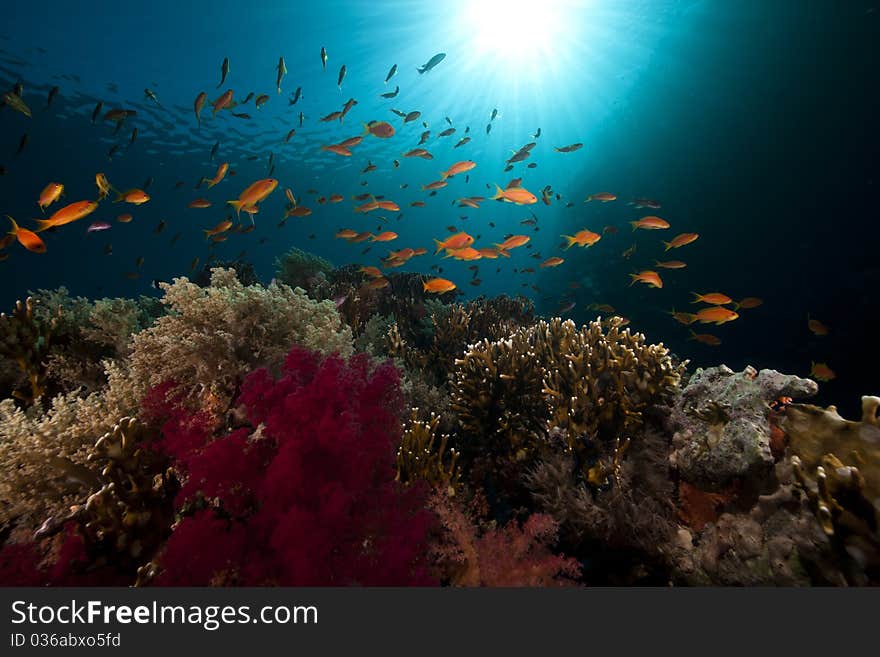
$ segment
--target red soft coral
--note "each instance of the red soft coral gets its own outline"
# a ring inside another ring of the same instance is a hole
[[[189,478],[180,496],[181,503],[201,495],[213,503],[212,508],[180,522],[168,542],[161,563],[160,584],[187,585],[235,583],[245,585],[412,585],[432,583],[424,563],[431,516],[424,508],[424,491],[417,487],[404,489],[395,481],[394,454],[401,435],[399,374],[389,362],[374,368],[367,356],[354,356],[348,363],[335,356],[326,358],[297,347],[286,358],[280,378],[276,381],[264,369],[252,373],[244,382],[238,404],[244,406],[254,431],[240,429],[195,450],[189,437],[178,440],[176,425],[186,434],[194,424],[184,416],[164,425],[168,443],[191,447],[185,460]]]

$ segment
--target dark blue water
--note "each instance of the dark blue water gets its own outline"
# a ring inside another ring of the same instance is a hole
[[[401,269],[451,278],[468,294],[526,293],[545,314],[576,302],[567,314],[581,322],[594,317],[590,303],[611,304],[637,328],[697,364],[757,365],[807,375],[812,361],[828,362],[838,378],[822,386],[821,399],[854,414],[860,394],[877,394],[876,234],[879,13],[873,2],[529,2],[517,11],[498,3],[338,2],[184,3],[161,2],[17,3],[5,9],[0,46],[0,87],[4,92],[20,81],[33,118],[0,109],[0,210],[33,228],[39,192],[49,180],[66,184],[66,202],[95,198],[94,174],[101,171],[121,190],[150,184],[151,202],[139,207],[104,202],[93,216],[46,234],[47,254],[31,254],[16,244],[1,267],[0,306],[7,308],[30,289],[64,287],[88,297],[154,294],[149,282],[187,274],[192,258],[247,259],[268,282],[275,258],[293,245],[320,254],[336,264],[376,264],[389,248],[428,247],[455,225],[486,247],[512,233],[529,234],[532,242],[506,259],[478,261],[480,286],[470,286],[471,264],[422,255]],[[691,310],[691,291],[761,297],[764,305],[721,327],[697,328],[723,340],[716,348],[697,343],[664,311]],[[257,230],[211,247],[201,233],[226,217],[225,202],[268,173],[271,153],[280,185],[255,215]],[[455,198],[490,194],[516,176],[536,195],[548,184],[562,199],[525,207],[486,201],[479,210],[456,207]],[[206,107],[198,130],[192,104],[202,90],[213,100],[228,88],[240,102],[249,92],[271,96],[260,110],[251,101],[232,110],[252,115],[248,121]],[[360,134],[367,120],[390,120],[398,134],[386,141],[369,136],[345,159],[319,148]],[[629,285],[628,274],[672,257],[688,262],[686,270],[661,270],[663,290]],[[347,244],[332,237],[339,228],[396,231],[400,238],[387,244]],[[395,200],[403,213],[354,214],[352,196],[368,192]],[[591,249],[560,251],[561,233],[617,227]],[[420,189],[456,160],[475,160],[469,179],[458,175],[433,197]],[[89,120],[99,99],[107,109],[130,108],[139,112],[115,134],[113,123]],[[278,225],[284,212],[286,187],[314,214]],[[627,222],[654,213],[673,224],[669,231],[631,231]],[[698,242],[664,255],[661,241],[681,232],[699,232]],[[193,187],[226,161],[236,173],[211,190]],[[429,128],[431,161],[401,158]],[[538,142],[530,158],[504,173],[505,160],[531,140]],[[358,101],[342,123],[318,121],[351,98]],[[662,209],[640,211],[625,204],[638,196],[658,199]],[[814,337],[807,328],[807,314],[830,326],[828,337]],[[589,193],[613,191],[618,201],[583,204]],[[279,96],[274,87],[279,55],[289,68]],[[415,70],[439,51],[447,58],[423,76]],[[558,268],[543,270],[537,264],[553,254],[567,258]],[[390,109],[422,112],[419,120],[405,124]],[[109,231],[85,234],[93,219],[113,223]],[[316,196],[345,195],[343,203],[318,205]],[[186,207],[199,196],[215,203],[209,210]],[[229,79],[218,89],[223,57],[230,59]],[[553,150],[575,141],[585,146],[572,154]],[[510,20],[500,38],[485,27]],[[46,110],[47,91],[57,84],[60,93]],[[113,221],[123,211],[136,217],[129,225]],[[145,87],[156,92],[161,108],[144,97]],[[400,85],[400,94],[389,101],[378,96]],[[330,56],[325,72],[318,56],[323,45]],[[441,139],[447,116],[456,134]],[[399,72],[387,85],[382,82],[394,63]],[[302,100],[288,104],[296,87],[302,87]],[[347,71],[340,90],[336,81],[342,64]],[[24,132],[29,144],[16,155]],[[360,173],[370,161],[378,170]]]

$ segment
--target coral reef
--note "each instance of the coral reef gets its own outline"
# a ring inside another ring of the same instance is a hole
[[[169,380],[198,398],[201,405],[225,412],[240,383],[247,373],[261,366],[278,367],[293,344],[347,357],[352,351],[350,329],[343,325],[333,303],[311,301],[301,289],[294,289],[282,284],[244,286],[231,269],[213,269],[210,287],[202,288],[182,277],[160,285],[166,294],[162,300],[172,312],[134,336],[131,358],[131,377],[135,387],[142,393]]]
[[[428,482],[432,487],[445,490],[451,496],[456,494],[456,490],[460,485],[460,472],[457,466],[458,452],[453,449],[446,453],[449,435],[443,434],[438,438],[437,433],[441,418],[433,412],[427,421],[418,420],[418,409],[414,409],[412,417],[405,427],[396,458],[398,480],[405,483],[421,480]]]
[[[315,291],[327,285],[328,275],[334,268],[330,262],[314,254],[293,247],[274,262],[276,271],[275,276],[278,281],[291,287],[299,287],[306,290],[315,299]]]
[[[832,541],[836,549],[853,560],[852,572],[862,571],[861,581],[880,581],[880,421],[877,416],[880,398],[865,395],[862,399],[862,417],[860,421],[850,421],[841,417],[833,405],[826,409],[806,404],[792,404],[787,407],[781,426],[788,439],[795,476],[824,532]]]
[[[424,510],[424,487],[412,486],[404,489],[394,476],[394,451],[400,439],[402,402],[398,374],[388,362],[375,368],[366,355],[355,356],[347,363],[337,356],[325,357],[295,346],[286,358],[277,381],[266,369],[257,370],[245,380],[238,403],[245,411],[250,427],[243,427],[200,448],[187,461],[187,478],[178,500],[185,502],[200,498],[208,505],[178,523],[155,567],[157,583],[181,585],[351,585],[426,584],[431,581],[424,562],[431,516]],[[165,424],[164,433],[189,432],[186,423],[178,428]]]
[[[32,403],[42,397],[46,390],[45,369],[43,362],[48,352],[53,332],[59,319],[55,317],[47,321],[40,321],[34,312],[35,302],[30,296],[24,302],[18,300],[11,315],[4,313],[0,314],[0,358],[14,364],[18,371],[18,379],[23,380],[25,384],[21,385],[13,378],[14,385],[13,396],[27,403]]]
[[[558,525],[551,517],[543,514],[532,514],[520,526],[515,520],[500,528],[490,526],[482,528],[476,525],[469,514],[445,494],[439,493],[431,497],[430,508],[440,517],[442,532],[432,545],[432,557],[441,573],[441,579],[453,586],[532,587],[564,586],[574,584],[580,573],[580,566],[575,559],[556,555],[549,549],[556,541]]]
[[[452,407],[461,425],[460,448],[465,458],[474,461],[478,475],[491,477],[504,488],[518,487],[525,473],[542,457],[561,449],[574,454],[585,478],[596,486],[604,484],[608,474],[615,469],[633,431],[642,425],[642,412],[652,405],[665,401],[676,389],[685,364],[675,364],[664,346],[647,344],[643,335],[622,330],[619,317],[604,325],[599,319],[579,329],[571,320],[541,321],[493,343],[486,339],[472,346],[456,363]],[[560,440],[548,440],[552,429]]]
[[[744,488],[760,488],[767,479],[775,461],[770,446],[771,432],[769,424],[770,403],[781,397],[804,398],[816,394],[818,387],[814,381],[769,370],[757,371],[749,366],[739,374],[724,365],[695,372],[674,405],[672,419],[677,428],[673,438],[674,451],[670,458],[683,479],[706,491],[720,491],[738,480]]]

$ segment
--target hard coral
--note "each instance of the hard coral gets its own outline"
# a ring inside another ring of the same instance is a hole
[[[40,321],[34,314],[35,302],[30,296],[23,302],[18,300],[11,315],[4,313],[0,314],[0,358],[15,364],[25,384],[12,392],[13,396],[29,404],[40,398],[44,393],[46,388],[44,360],[48,352],[52,334],[59,318],[54,317],[46,321]]]
[[[202,498],[208,506],[178,523],[157,565],[162,568],[156,583],[176,585],[240,584],[247,585],[352,585],[424,584],[430,581],[423,562],[430,516],[423,508],[423,487],[402,488],[394,476],[394,451],[400,439],[399,413],[402,409],[398,373],[389,363],[374,368],[367,356],[357,355],[347,363],[337,356],[325,357],[295,346],[286,358],[277,381],[265,368],[254,372],[244,382],[238,403],[244,408],[250,425],[194,450],[187,462],[188,477],[179,499],[184,502]],[[178,429],[165,425],[166,437]],[[185,421],[179,430],[190,431]]]
[[[343,325],[332,302],[317,302],[308,298],[304,291],[281,284],[244,286],[236,277],[235,271],[213,268],[211,286],[203,289],[182,277],[161,285],[165,293],[163,301],[173,312],[159,319],[155,325],[137,334],[134,339],[131,361],[131,377],[142,393],[162,383],[173,381],[192,396],[197,396],[201,405],[223,413],[247,373],[260,366],[278,367],[292,345],[299,344],[311,349],[348,356],[351,352],[351,331]]]

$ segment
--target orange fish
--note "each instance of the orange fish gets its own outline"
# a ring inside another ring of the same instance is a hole
[[[687,267],[686,263],[679,261],[667,261],[661,262],[655,260],[655,266],[660,268],[673,269],[681,269]]]
[[[445,180],[458,174],[472,170],[476,167],[476,163],[467,159],[466,161],[460,161],[455,163],[446,171],[441,173],[441,179]]]
[[[465,261],[471,261],[479,259],[483,256],[481,254],[478,250],[471,247],[465,247],[460,249],[447,249],[447,255],[443,257],[451,257],[458,260]]]
[[[421,188],[423,190],[434,190],[442,188],[448,185],[445,181],[441,180],[439,181],[435,181],[430,183],[426,185],[422,185]]]
[[[726,305],[732,303],[732,299],[726,295],[719,293],[708,293],[704,295],[694,292],[695,299],[691,303],[698,303],[702,302],[715,305]]]
[[[365,130],[364,135],[369,134],[379,138],[389,138],[395,134],[395,131],[393,127],[390,123],[383,121],[372,121],[363,125],[365,125]]]
[[[631,221],[630,223],[633,227],[633,231],[639,228],[651,230],[662,229],[667,229],[671,226],[669,223],[659,217],[653,216],[647,216],[635,221]]]
[[[564,263],[564,259],[560,257],[550,257],[543,261],[540,265],[541,268],[554,267]]]
[[[46,246],[42,239],[34,232],[24,228],[19,227],[13,218],[9,215],[5,215],[10,221],[12,225],[12,229],[8,234],[15,237],[23,247],[32,252],[41,254],[46,252]]]
[[[357,136],[346,139],[339,143],[339,146],[346,148],[350,148],[359,145],[363,140],[363,136]]]
[[[188,206],[190,208],[202,209],[211,207],[212,203],[208,200],[204,198],[197,198],[189,203]]]
[[[836,373],[824,362],[821,363],[811,362],[811,367],[810,376],[820,381],[827,382],[835,378],[836,378]]]
[[[278,186],[278,180],[270,178],[255,181],[242,192],[237,200],[226,201],[235,208],[237,215],[242,209],[254,206],[266,198]]]
[[[223,180],[227,173],[229,168],[229,163],[222,163],[218,168],[215,175],[212,179],[203,178],[202,182],[208,184],[208,188],[211,188],[216,185]]]
[[[382,272],[378,268],[374,266],[362,266],[359,271],[365,274],[370,277],[375,278],[379,278],[383,276]]]
[[[433,159],[433,156],[425,149],[421,148],[417,148],[409,151],[405,153],[403,153],[403,157],[419,157],[425,159]]]
[[[100,201],[107,197],[113,188],[106,177],[106,175],[102,173],[97,173],[95,177],[95,181],[99,191],[98,199],[96,200]]]
[[[759,298],[755,297],[747,297],[744,298],[736,304],[737,309],[750,309],[758,307],[763,304],[763,300]]]
[[[605,203],[616,200],[617,196],[614,194],[609,192],[600,192],[595,194],[591,194],[585,201],[585,203],[595,200]]]
[[[522,246],[530,241],[530,237],[525,235],[513,235],[500,244],[495,244],[496,248],[503,252],[515,248]]]
[[[561,235],[567,240],[566,250],[570,248],[575,244],[582,247],[590,247],[601,239],[600,235],[585,229],[583,229],[572,236],[568,235]]]
[[[828,335],[829,331],[828,327],[818,320],[809,318],[809,315],[807,324],[809,329],[814,335],[819,336],[824,336]]]
[[[379,200],[378,203],[378,207],[387,211],[394,212],[398,212],[400,209],[397,203],[389,200]]]
[[[319,196],[316,200],[319,205],[323,205],[326,204],[327,200],[326,197],[322,196],[320,198]]]
[[[335,111],[319,119],[322,122],[328,122],[333,121],[337,119],[342,120],[343,114],[341,111]]]
[[[696,314],[697,320],[701,323],[714,323],[718,325],[737,319],[739,316],[737,313],[722,306],[713,306],[699,310]]]
[[[335,235],[336,238],[343,239],[351,239],[357,236],[358,234],[357,232],[350,229],[340,229]]]
[[[207,100],[207,94],[204,92],[199,93],[194,102],[194,110],[197,121],[198,126],[200,129],[200,114]]]
[[[217,112],[221,110],[230,106],[232,102],[233,96],[233,90],[230,89],[223,93],[213,104],[213,109],[212,116],[216,115]]]
[[[379,208],[379,201],[373,199],[355,207],[354,211],[357,213],[365,213],[373,211]]]
[[[203,231],[207,237],[211,237],[216,236],[229,230],[232,226],[233,222],[229,220],[224,220],[211,229],[206,229]]]
[[[667,251],[673,248],[678,248],[691,243],[697,240],[699,236],[697,233],[683,233],[678,235],[668,242],[663,242]]]
[[[131,204],[138,205],[142,205],[150,200],[150,196],[142,190],[134,188],[127,191],[117,193],[117,198],[113,201],[116,203],[124,201]]]
[[[691,313],[681,312],[677,312],[673,309],[667,312],[667,314],[671,315],[674,319],[680,323],[685,325],[689,325],[697,321],[697,315]]]
[[[439,293],[440,294],[448,292],[455,289],[456,285],[447,279],[439,278],[435,278],[423,283],[423,292]]]
[[[116,219],[118,222],[123,223],[127,223],[132,222],[133,218],[131,214],[120,214]]]
[[[392,231],[386,231],[376,235],[372,236],[371,241],[376,242],[384,242],[391,241],[398,238],[398,234]]]
[[[49,228],[68,224],[83,218],[96,210],[98,206],[98,202],[88,201],[79,201],[68,205],[58,210],[49,218],[45,220],[37,219],[38,229],[34,232],[41,232]]]
[[[612,313],[616,312],[615,308],[608,304],[599,304],[593,303],[595,304],[590,304],[589,308],[593,310],[597,310],[601,312],[608,313]]]
[[[637,282],[641,282],[655,288],[662,288],[663,284],[662,279],[656,271],[646,270],[635,274],[630,274],[631,280],[632,278],[630,286]]]
[[[354,237],[349,239],[352,243],[359,243],[363,242],[372,237],[372,233],[368,231],[366,232],[357,233]]]
[[[398,251],[390,251],[389,254],[388,259],[398,259],[406,261],[410,259],[415,253],[414,249],[408,247],[402,249]]]
[[[721,340],[717,337],[713,335],[709,334],[698,334],[691,330],[691,336],[689,339],[697,341],[707,345],[713,346],[717,346],[721,344]]]
[[[499,251],[494,248],[481,248],[476,250],[480,253],[482,258],[495,259],[499,258]]]
[[[521,205],[537,203],[537,197],[526,189],[521,187],[510,187],[506,189],[501,189],[496,183],[496,193],[491,200],[502,200]]]
[[[347,148],[338,144],[332,144],[330,145],[325,145],[321,147],[321,150],[328,151],[341,156],[348,157],[352,156],[352,152]]]
[[[39,197],[38,204],[42,211],[60,198],[64,190],[64,185],[59,183],[50,182],[42,191]]]
[[[388,279],[383,276],[381,277],[375,278],[368,283],[368,286],[373,289],[381,289],[388,286],[390,283]]]
[[[418,256],[427,254],[427,249],[420,247],[413,250],[413,256]]]
[[[411,208],[412,207],[417,207],[421,208],[426,206],[425,202],[421,201],[414,201],[410,203]]]
[[[458,200],[459,207],[470,207],[476,209],[480,208],[479,203],[480,201],[473,197],[466,197]]]
[[[312,215],[312,211],[310,208],[303,206],[297,206],[286,211],[285,216],[290,217],[298,217],[300,218]]]
[[[338,203],[344,200],[343,196],[339,194],[333,194],[329,197],[329,201],[332,203]]]
[[[434,239],[436,246],[435,254],[437,254],[444,250],[458,250],[472,245],[474,241],[473,237],[464,232],[460,232],[451,236],[444,241],[441,241]]]

